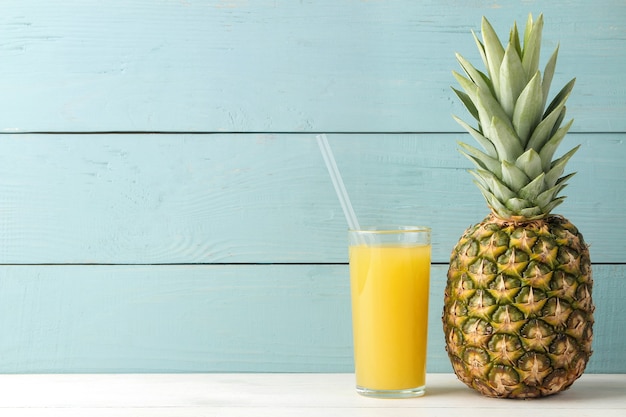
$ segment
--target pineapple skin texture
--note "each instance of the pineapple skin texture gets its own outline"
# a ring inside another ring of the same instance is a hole
[[[540,220],[526,221],[502,220],[491,214],[481,222],[467,229],[452,252],[447,277],[442,320],[447,352],[456,376],[463,382],[488,397],[509,398],[535,398],[555,394],[569,388],[582,374],[592,353],[593,324],[592,273],[588,247],[576,227],[562,216],[550,215]]]

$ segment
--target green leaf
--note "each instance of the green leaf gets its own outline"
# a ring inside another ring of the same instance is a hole
[[[578,144],[576,147],[572,149],[560,158],[554,161],[551,166],[549,171],[546,174],[546,183],[549,185],[556,184],[564,171],[566,165],[569,160],[575,153],[580,147]]]
[[[494,177],[493,181],[490,185],[490,189],[493,194],[499,201],[504,202],[516,197],[516,194],[505,185]]]
[[[569,130],[573,123],[573,118],[564,126],[558,129],[552,136],[545,144],[542,148],[539,154],[542,161],[542,171],[548,171],[552,163],[552,159],[556,150]]]
[[[491,83],[487,76],[475,68],[472,64],[459,54],[457,52],[456,56],[457,60],[469,78],[480,88],[487,89],[491,89],[490,85]]]
[[[487,203],[491,210],[495,212],[498,216],[502,218],[506,218],[510,217],[514,214],[493,195],[490,191],[486,189],[479,183],[475,183],[480,190],[484,197]]]
[[[487,67],[490,78],[492,79],[494,90],[499,92],[499,78],[500,68],[504,54],[504,49],[494,29],[487,19],[483,16],[481,28],[486,59],[488,64]]]
[[[515,192],[517,192],[529,183],[531,179],[519,168],[512,163],[506,160],[502,161],[502,180],[509,188]]]
[[[484,45],[483,44],[478,37],[474,31],[472,30],[471,32],[475,41],[478,50],[484,65],[487,70],[488,70],[489,66],[485,51]]]
[[[544,118],[539,124],[533,133],[526,147],[536,149],[540,154],[543,147],[551,137],[557,132],[561,122],[564,118],[565,112],[565,104],[574,86],[575,79],[566,84],[553,100],[544,114]]]
[[[545,175],[546,174],[542,173],[535,178],[529,183],[527,185],[520,189],[519,194],[522,198],[535,202],[538,197],[545,189]]]
[[[470,97],[468,94],[453,87],[452,88],[452,89],[457,95],[466,108],[469,112],[475,119],[479,121],[479,116],[478,111],[475,106]]]
[[[458,142],[458,145],[464,149],[459,151],[473,162],[478,167],[492,172],[496,175],[501,175],[500,168],[500,163],[498,160],[471,146],[461,142]]]
[[[459,152],[473,163],[477,168],[482,169],[487,169],[480,159],[462,150],[459,150]]]
[[[552,200],[549,204],[544,207],[542,207],[542,211],[546,214],[548,214],[553,211],[555,207],[559,205],[564,201],[566,197],[564,196],[563,196],[556,199]]]
[[[553,133],[558,129],[560,121],[563,121],[565,109],[564,104],[566,103],[563,101],[560,106],[556,108],[539,123],[533,132],[525,148],[532,148],[541,153],[542,149],[551,137]]]
[[[475,170],[468,170],[469,173],[475,178],[474,183],[477,184],[479,183],[482,187],[483,189],[488,190],[489,190],[489,183]]]
[[[481,96],[486,95],[480,92],[479,87],[470,80],[457,72],[453,71],[453,74],[475,107],[478,115],[478,119],[483,135],[489,136],[486,132],[490,124],[490,115],[481,101]],[[493,102],[498,102],[492,98]]]
[[[497,179],[492,172],[487,170],[481,169],[476,169],[469,172],[478,180],[488,189],[491,190],[493,181]]]
[[[523,170],[526,175],[530,178],[535,178],[543,173],[542,162],[540,155],[533,149],[530,149],[525,152],[515,161],[515,165],[519,168]]]
[[[543,192],[535,196],[534,200],[536,205],[540,207],[545,207],[549,205],[555,198],[555,196],[551,193],[553,192]]]
[[[500,69],[499,78],[499,90],[496,90],[498,98],[504,110],[509,118],[513,116],[516,101],[527,83],[528,79],[524,70],[521,59],[517,51],[513,45],[509,44],[506,49]]]
[[[522,50],[522,46],[520,40],[518,28],[516,22],[514,22],[513,26],[510,32],[509,39],[509,45],[512,45],[515,49],[520,57],[521,57],[523,52]]]
[[[453,75],[468,97],[470,102],[472,102],[475,107],[477,99],[478,93],[478,87],[469,79],[459,73],[455,71],[451,71]]]
[[[545,217],[543,209],[539,207],[536,206],[521,210],[519,214],[520,215],[529,220],[539,219],[540,218]]]
[[[543,102],[542,107],[545,108],[547,101],[553,76],[555,71],[558,53],[559,47],[557,46],[551,57],[546,65],[544,71],[542,84],[543,92]]]
[[[471,80],[458,72],[453,70],[452,74],[459,84],[468,95],[471,99],[476,95],[477,87]]]
[[[567,185],[566,180],[571,177],[575,174],[570,174],[569,176],[563,177],[552,187],[540,194],[537,198],[537,202],[547,213],[551,210],[566,198],[563,196],[559,197],[558,195]],[[555,200],[559,203],[554,204]]]
[[[556,121],[555,121],[554,125],[550,134],[550,137],[554,136],[560,127],[561,124],[565,117],[567,109],[567,106],[563,106]]]
[[[558,184],[549,189],[544,191],[536,197],[537,202],[542,206],[549,206],[550,202],[556,199],[559,193],[567,184]]]
[[[514,161],[524,152],[516,133],[511,125],[499,118],[493,117],[491,121],[490,132],[489,137],[493,143],[497,151],[499,160],[503,160]]]
[[[574,86],[576,79],[574,78],[564,86],[552,101],[546,110],[544,114],[544,118],[551,113],[552,113],[558,108],[563,107],[571,92]]]
[[[453,115],[453,118],[463,127],[470,133],[472,137],[478,141],[488,155],[494,158],[497,158],[498,154],[496,149],[492,142],[488,139],[479,131],[457,117]]]
[[[525,27],[524,36],[524,43],[526,43],[530,36],[530,34],[532,30],[533,24],[533,18],[532,13],[529,13]]]
[[[540,72],[538,70],[535,75],[522,91],[515,105],[512,123],[520,139],[522,145],[524,148],[530,139],[530,135],[540,121],[543,111],[543,98]]]
[[[546,189],[550,189],[559,184],[564,184],[577,173],[573,172],[558,178],[555,181],[554,179],[550,177],[549,179],[549,183],[547,178],[546,180]]]
[[[477,181],[481,183],[485,189],[490,190],[488,191],[500,201],[503,202],[511,198],[514,198],[516,195],[510,188],[500,181],[501,180],[489,171],[481,169],[476,169],[478,170],[470,171]]]
[[[520,213],[524,210],[529,208],[536,207],[532,203],[524,199],[518,198],[513,198],[506,201],[505,206],[510,209],[510,210],[516,214]]]
[[[509,131],[514,132],[513,126],[510,119],[504,110],[503,110],[498,101],[493,95],[483,89],[477,88],[477,98],[475,103],[480,116],[480,120],[483,131],[483,134],[495,143],[493,136],[493,119],[495,118],[499,120],[501,124],[504,124]]]
[[[572,177],[576,174],[576,172],[572,172],[572,173],[565,175],[559,178],[556,183],[559,184],[564,184]]]
[[[540,53],[543,24],[543,16],[541,13],[536,21],[532,23],[532,16],[529,16],[525,34],[523,54],[522,57],[522,61],[524,69],[528,77],[537,72],[539,67]]]

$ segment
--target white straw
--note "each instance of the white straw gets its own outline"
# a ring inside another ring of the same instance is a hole
[[[325,134],[316,135],[316,138],[331,178],[337,195],[341,204],[342,208],[350,229],[355,230],[360,230],[359,224],[343,182],[341,175],[339,171],[332,151]]]

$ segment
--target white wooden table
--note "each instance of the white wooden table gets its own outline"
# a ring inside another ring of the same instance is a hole
[[[464,386],[451,374],[428,374],[426,395],[420,398],[397,400],[372,399],[360,396],[354,391],[354,378],[352,374],[149,374],[79,375],[53,374],[49,375],[0,375],[0,415],[10,417],[35,416],[39,417],[58,416],[131,416],[135,417],[152,416],[243,416],[247,417],[316,416],[324,417],[377,416],[401,417],[406,416],[508,416],[551,416],[599,416],[603,417],[626,416],[626,375],[583,375],[570,390],[548,398],[537,400],[506,400],[485,398]]]

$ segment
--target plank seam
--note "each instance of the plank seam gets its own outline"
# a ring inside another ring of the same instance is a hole
[[[218,135],[241,134],[257,135],[260,134],[291,135],[315,135],[324,133],[331,135],[376,135],[387,134],[408,135],[412,134],[419,135],[447,135],[456,134],[465,135],[469,133],[462,131],[151,131],[133,130],[131,131],[0,131],[0,135],[172,135],[176,134],[183,135]],[[626,131],[571,131],[567,135],[599,135],[626,134]]]

